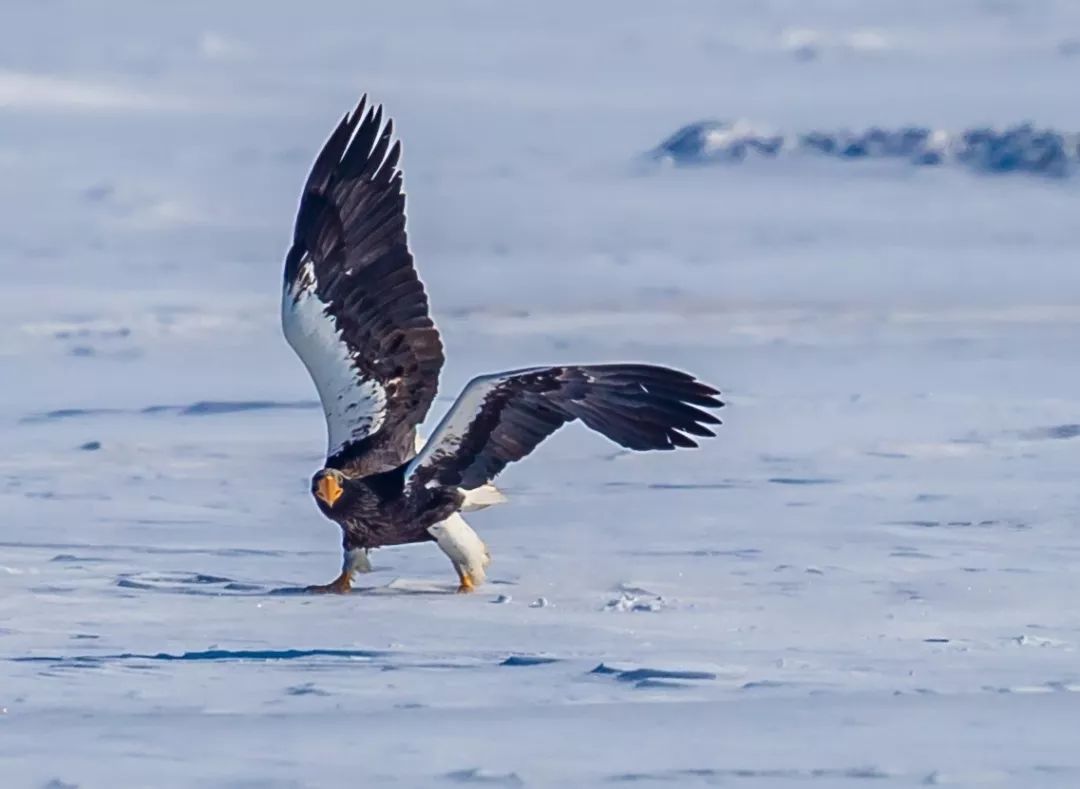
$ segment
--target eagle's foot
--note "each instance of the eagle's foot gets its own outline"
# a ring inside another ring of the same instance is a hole
[[[340,576],[329,584],[323,585],[315,585],[306,587],[305,591],[315,594],[348,594],[352,589],[350,572],[343,572]]]
[[[466,594],[475,591],[477,584],[472,575],[466,570],[457,569],[460,584],[457,590],[457,594]]]

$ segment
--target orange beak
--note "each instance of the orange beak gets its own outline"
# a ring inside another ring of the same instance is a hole
[[[322,477],[317,484],[316,491],[317,496],[330,507],[333,507],[336,502],[343,493],[343,489],[334,477],[328,475]]]

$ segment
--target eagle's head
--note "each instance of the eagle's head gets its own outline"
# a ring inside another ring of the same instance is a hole
[[[343,473],[335,469],[325,468],[317,472],[312,478],[311,491],[322,509],[332,511],[339,503],[344,494],[347,483],[347,479]]]

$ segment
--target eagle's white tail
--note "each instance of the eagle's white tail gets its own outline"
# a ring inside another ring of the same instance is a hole
[[[463,491],[465,496],[461,509],[462,512],[469,512],[507,502],[507,497],[492,484],[486,484],[471,490]]]
[[[465,498],[460,511],[467,512],[479,510],[491,506],[504,503],[507,499],[495,486],[489,483],[473,489],[463,491]],[[416,452],[420,452],[425,443],[418,431],[415,437],[415,446]]]

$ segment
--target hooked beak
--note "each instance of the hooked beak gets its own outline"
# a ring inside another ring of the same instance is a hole
[[[336,479],[332,476],[327,475],[321,478],[318,482],[316,488],[316,496],[326,503],[328,507],[333,507],[336,502],[343,493],[343,489]]]

